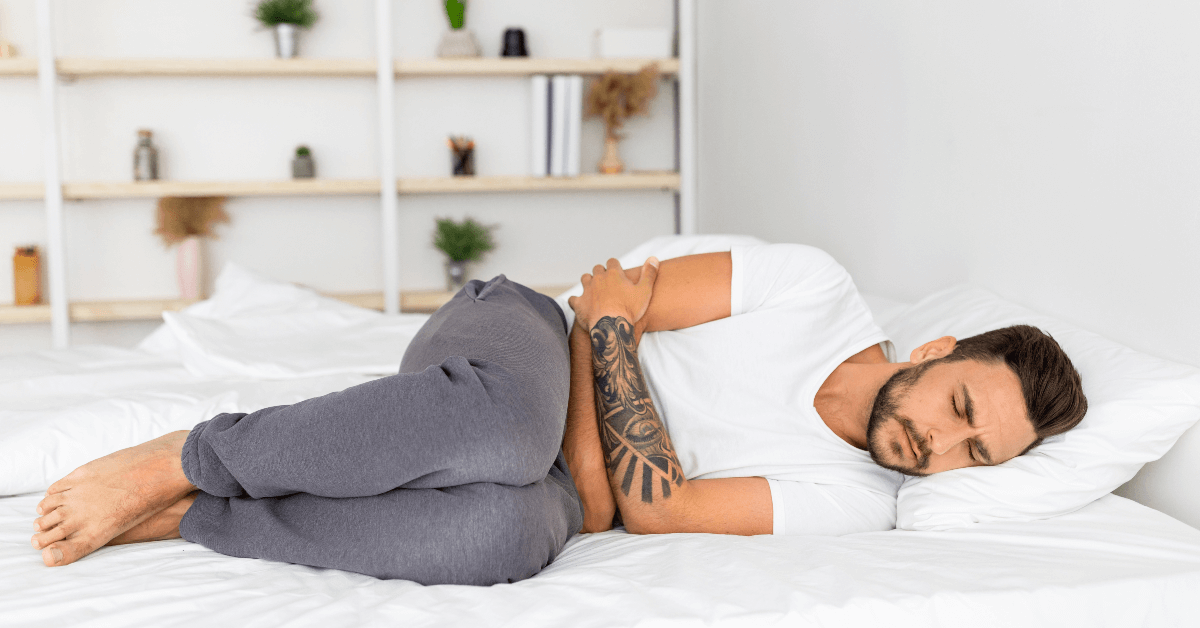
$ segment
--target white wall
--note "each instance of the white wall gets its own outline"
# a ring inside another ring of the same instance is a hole
[[[1190,0],[1010,0],[986,2],[883,0],[829,2],[772,0],[743,3],[701,0],[699,16],[700,229],[749,233],[774,241],[799,241],[823,247],[844,263],[864,290],[911,301],[958,282],[973,282],[1010,299],[1070,321],[1144,351],[1200,365],[1200,145],[1200,4]]]
[[[321,177],[368,178],[379,176],[374,78],[183,79],[179,78],[83,79],[60,84],[65,181],[126,181],[131,177],[131,158],[137,128],[153,128],[165,178],[180,180],[273,179],[290,177],[290,154],[301,142],[312,147]],[[498,249],[473,271],[480,278],[502,272],[527,284],[569,284],[591,265],[674,228],[674,200],[669,192],[408,196],[400,197],[401,283],[408,290],[442,286],[441,255],[429,244],[434,217],[469,215],[497,226]],[[379,290],[382,284],[378,197],[318,197],[310,198],[232,198],[227,205],[234,221],[210,247],[212,271],[230,259],[272,276],[335,292]],[[248,0],[56,0],[55,5],[58,55],[99,57],[273,57],[271,33],[256,29]],[[449,175],[446,135],[462,133],[475,137],[479,175],[527,174],[530,147],[528,78],[451,79],[432,78],[398,81],[396,118],[399,176]],[[177,295],[172,254],[153,237],[153,200],[71,201],[66,206],[68,293],[73,300],[159,298]],[[603,3],[563,3],[556,0],[478,0],[470,4],[467,21],[488,56],[498,56],[502,31],[510,25],[524,27],[533,56],[590,58],[593,30],[605,26],[672,26],[672,0],[615,0]],[[39,181],[42,176],[36,80],[0,78],[0,182]],[[369,0],[316,0],[322,19],[301,38],[301,55],[316,58],[374,58],[373,2]],[[630,121],[622,150],[630,170],[661,170],[674,168],[673,100],[666,81],[649,117]],[[406,1],[394,3],[395,52],[402,58],[431,57],[446,24],[438,1]],[[41,202],[0,202],[0,259],[8,259],[15,244],[46,242]],[[35,56],[34,0],[0,0],[0,38],[15,43],[23,55]],[[130,344],[149,326],[142,324],[73,325],[74,340]],[[0,327],[0,353],[49,347],[48,325]],[[588,120],[584,126],[583,169],[593,173],[601,151],[602,125]],[[0,262],[0,303],[12,303],[11,272]]]

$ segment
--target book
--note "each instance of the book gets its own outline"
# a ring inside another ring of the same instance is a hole
[[[566,133],[564,153],[564,175],[569,176],[579,176],[581,172],[580,168],[581,152],[581,129],[582,125],[584,88],[583,77],[579,75],[571,75],[567,79]]]
[[[548,75],[532,75],[531,80],[531,150],[530,175],[536,177],[543,177],[549,174],[550,105],[550,83]]]
[[[567,129],[567,107],[569,91],[569,77],[565,75],[553,75],[550,88],[551,94],[550,101],[552,105],[550,113],[550,176],[565,176]]]

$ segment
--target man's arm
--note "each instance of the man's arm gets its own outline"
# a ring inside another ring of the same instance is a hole
[[[586,332],[580,326],[573,326],[569,338],[571,360],[570,389],[563,445],[563,453],[582,503],[584,516],[582,532],[598,532],[611,529],[616,506],[605,469],[604,453],[601,447],[594,396],[591,344]]]
[[[770,492],[766,479],[758,477],[703,480],[687,480],[665,429],[651,399],[638,361],[633,326],[626,318],[607,316],[592,325],[591,336],[597,412],[601,417],[600,434],[610,484],[627,530],[632,533],[700,532],[750,535],[771,533],[773,524]]]
[[[616,507],[607,472],[605,453],[602,448],[595,400],[591,339],[582,326],[574,325],[570,334],[571,384],[563,446],[564,455],[583,505],[584,515],[583,532],[597,532],[611,529]],[[635,325],[637,339],[646,331],[660,331],[689,327],[730,315],[731,259],[729,253],[709,253],[682,257],[661,262],[654,283],[653,291],[646,313]],[[643,266],[624,270],[631,283],[640,282]]]
[[[690,326],[730,315],[730,265],[728,253],[684,258],[674,266],[675,278],[661,284],[640,276],[652,267],[638,269],[636,285],[613,259],[607,269],[597,266],[592,276],[584,275],[585,295],[570,300],[580,326],[589,329],[596,391],[595,400],[601,441],[609,482],[627,528],[632,533],[700,532],[742,534],[766,534],[772,530],[772,506],[768,484],[764,478],[734,478],[687,481],[650,396],[637,357],[637,342],[641,330],[654,331]],[[673,270],[667,261],[655,273],[661,280]]]

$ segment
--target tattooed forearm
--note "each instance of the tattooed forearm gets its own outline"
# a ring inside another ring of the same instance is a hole
[[[640,489],[642,502],[647,504],[670,497],[672,486],[681,486],[684,481],[682,470],[667,433],[654,407],[637,358],[634,328],[625,318],[604,317],[594,324],[590,334],[595,378],[597,414],[600,421],[600,434],[610,481],[624,496],[629,497],[636,487]]]

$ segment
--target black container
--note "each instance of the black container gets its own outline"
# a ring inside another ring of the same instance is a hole
[[[525,32],[519,28],[509,28],[505,30],[503,38],[503,48],[501,54],[504,57],[528,57],[528,52],[526,46]]]

